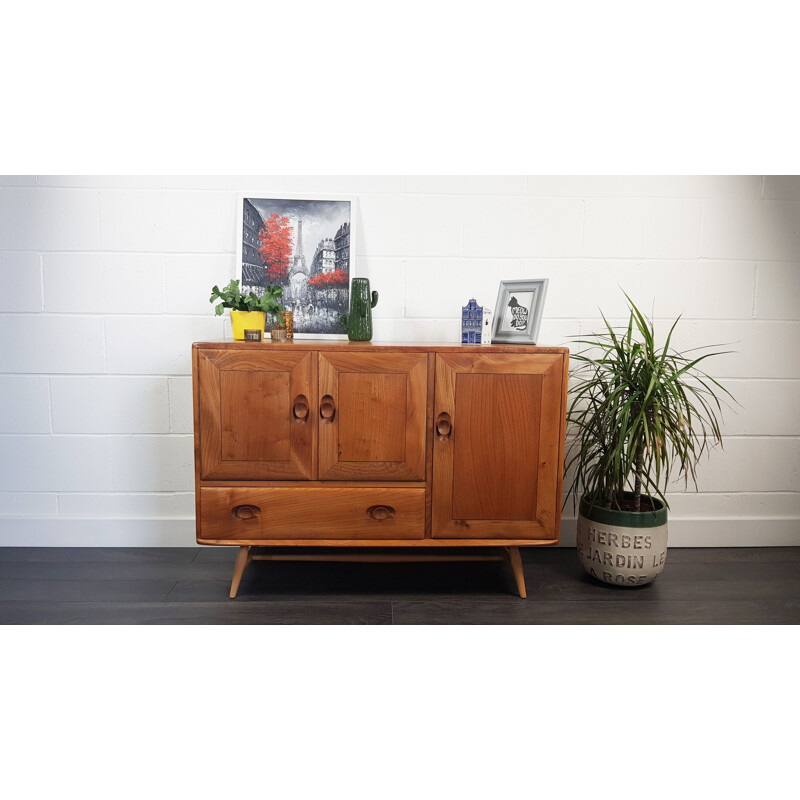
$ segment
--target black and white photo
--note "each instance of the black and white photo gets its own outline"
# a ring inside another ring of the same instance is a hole
[[[501,281],[496,305],[492,341],[505,343],[536,344],[540,326],[548,282],[548,279]]]

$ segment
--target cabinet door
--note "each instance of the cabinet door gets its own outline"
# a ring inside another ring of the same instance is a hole
[[[335,353],[319,354],[319,480],[425,480],[427,373],[428,357],[426,353]]]
[[[432,536],[443,538],[557,539],[560,507],[564,405],[565,357],[560,354],[484,354],[437,355],[434,413],[434,454]]]
[[[198,391],[201,479],[273,480],[314,479],[316,462],[315,354],[310,352],[266,352],[255,350],[202,350],[198,352]]]

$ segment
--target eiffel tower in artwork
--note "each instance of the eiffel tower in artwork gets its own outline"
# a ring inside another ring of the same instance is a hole
[[[292,275],[299,273],[309,274],[303,250],[302,227],[302,218],[298,218],[297,233],[297,240],[290,273]]]

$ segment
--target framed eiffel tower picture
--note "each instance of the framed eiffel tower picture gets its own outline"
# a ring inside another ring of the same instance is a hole
[[[353,198],[333,197],[271,198],[241,195],[239,199],[238,249],[237,254],[243,292],[253,291],[260,296],[268,286],[279,286],[283,289],[282,304],[293,313],[294,336],[299,338],[347,339],[340,325],[340,315],[348,314],[350,281],[353,274],[355,233],[354,229]]]

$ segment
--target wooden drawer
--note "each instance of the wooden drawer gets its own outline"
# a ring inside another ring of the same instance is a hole
[[[202,487],[200,491],[200,517],[198,527],[198,540],[246,540],[263,539],[300,540],[327,539],[423,539],[425,527],[425,489],[364,487],[360,488],[312,487],[292,488],[272,488]]]

